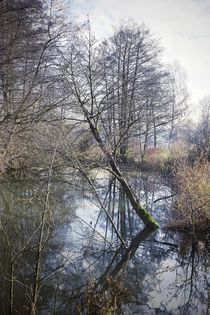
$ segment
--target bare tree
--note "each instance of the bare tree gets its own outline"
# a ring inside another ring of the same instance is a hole
[[[200,107],[201,109],[200,114],[200,118],[197,124],[197,127],[193,135],[193,143],[196,147],[197,154],[194,155],[198,156],[197,155],[202,157],[202,156],[210,160],[210,97],[206,95],[200,102]]]
[[[144,133],[146,138],[145,143],[147,142],[148,132],[153,121],[159,115],[160,109],[160,99],[166,98],[165,92],[163,88],[163,81],[167,74],[159,62],[159,58],[161,50],[156,41],[152,38],[148,29],[143,25],[140,26],[135,24],[124,23],[117,28],[112,36],[108,40],[103,43],[103,48],[105,61],[104,64],[106,68],[104,72],[107,92],[107,106],[112,104],[110,111],[107,114],[107,119],[111,136],[114,142],[114,149],[122,161],[126,163],[127,151],[130,139],[136,135],[138,129],[140,128],[142,134]],[[163,108],[163,100],[161,105]]]
[[[1,141],[0,145],[1,151],[1,164],[2,168],[11,166],[11,156],[18,160],[19,153],[15,157],[14,143],[21,146],[23,133],[26,139],[30,140],[30,135],[25,132],[32,131],[34,126],[44,121],[50,121],[59,117],[61,109],[66,102],[68,95],[62,92],[62,77],[58,66],[56,57],[58,50],[62,44],[63,36],[66,31],[64,23],[59,25],[59,16],[54,14],[53,7],[54,1],[49,1],[46,6],[43,1],[39,0],[33,1],[29,0],[19,1],[9,1],[0,2],[0,55],[1,59],[0,66],[0,125]]]
[[[175,138],[176,138],[176,134],[175,136],[176,130],[176,124],[186,111],[187,107],[188,93],[187,88],[185,82],[185,74],[178,63],[179,62],[175,62],[174,64],[168,66],[169,72],[170,73],[169,80],[169,87],[171,95],[171,101],[170,112],[171,118],[169,126],[169,147],[174,137]]]

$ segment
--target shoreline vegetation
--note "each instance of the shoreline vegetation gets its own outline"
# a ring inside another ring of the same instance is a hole
[[[143,158],[137,160],[137,155],[131,154],[130,153],[126,163],[118,162],[118,166],[121,174],[128,173],[132,173],[133,171],[142,172],[157,173],[169,180],[173,193],[173,206],[175,213],[175,218],[163,228],[179,231],[192,232],[196,232],[201,233],[208,230],[210,225],[210,183],[210,168],[209,163],[205,157],[197,157],[197,160],[192,162],[192,148],[187,147],[184,143],[179,143],[169,148],[151,148],[147,150]],[[84,165],[88,173],[97,168],[108,169],[108,163],[104,161],[101,153],[96,147],[92,147],[77,153],[77,158],[75,153],[74,158],[69,158],[65,153],[57,152],[59,157],[56,162],[56,156],[54,161],[53,170],[54,174],[59,176],[68,169],[68,171],[77,169],[75,163],[76,159],[80,163]],[[22,161],[22,165],[20,169],[12,167],[1,174],[2,180],[8,179],[21,180],[33,179],[41,176],[44,178],[48,171],[46,164],[46,168],[39,166],[31,168],[32,162]],[[28,165],[26,169],[23,168],[24,165]]]

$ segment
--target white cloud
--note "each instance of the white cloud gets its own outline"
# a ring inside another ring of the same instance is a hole
[[[89,14],[96,35],[101,37],[106,35],[112,28],[112,24],[117,24],[120,19],[125,18],[132,18],[140,23],[144,23],[149,27],[156,38],[160,38],[161,45],[165,50],[163,55],[165,62],[172,62],[177,59],[185,70],[187,74],[189,88],[192,95],[193,102],[197,102],[203,96],[210,93],[210,0],[114,0],[75,0],[72,4],[74,14],[84,18]]]

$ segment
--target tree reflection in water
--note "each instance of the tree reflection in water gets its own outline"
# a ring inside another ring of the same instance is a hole
[[[178,314],[187,315],[208,314],[210,282],[209,272],[209,259],[207,243],[196,236],[176,233],[161,229],[153,233],[149,230],[143,228],[135,214],[132,210],[123,192],[114,179],[110,178],[96,181],[100,198],[127,244],[120,243],[109,221],[98,205],[92,193],[79,177],[69,179],[70,185],[65,181],[52,183],[45,224],[41,255],[41,270],[38,282],[38,296],[35,313],[40,314],[91,314],[87,299],[88,294],[95,298],[94,303],[98,302],[100,297],[103,303],[108,303],[103,297],[108,297],[110,302],[112,296],[115,304],[107,304],[109,308],[115,309],[116,314]],[[1,243],[0,269],[1,273],[0,295],[1,301],[1,314],[31,314],[31,307],[36,268],[37,250],[41,220],[45,195],[46,182],[39,183],[7,183],[2,186],[0,200],[1,227],[0,231]],[[162,196],[171,194],[170,188],[153,176],[140,176],[132,174],[131,184],[159,222],[165,224],[170,214],[170,199],[162,200]],[[97,312],[102,314],[102,304]]]

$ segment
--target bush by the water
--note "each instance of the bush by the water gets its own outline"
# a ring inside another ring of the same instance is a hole
[[[174,144],[168,148],[164,147],[160,148],[150,148],[146,149],[145,154],[143,158],[143,168],[146,169],[160,170],[164,172],[164,171],[171,170],[174,165],[177,165],[181,163],[185,163],[187,159],[188,154],[189,150],[188,145],[185,143],[180,141]]]
[[[184,164],[176,166],[175,173],[176,182],[178,193],[178,197],[176,203],[176,208],[181,218],[182,219],[192,226],[199,226],[199,224],[203,224],[205,222],[210,222],[210,164],[205,160],[199,160],[192,165],[188,165]]]

